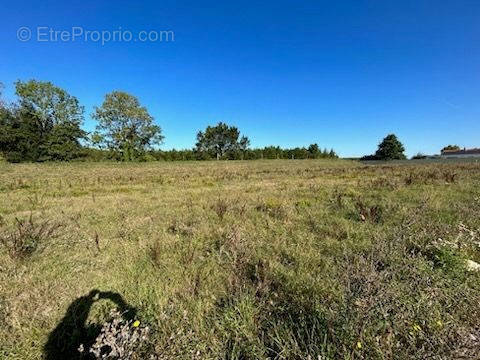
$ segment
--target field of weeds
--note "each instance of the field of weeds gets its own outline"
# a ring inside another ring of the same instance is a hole
[[[480,272],[470,270],[467,261],[480,262],[480,163],[375,164],[371,165],[345,161],[275,161],[117,164],[113,163],[0,165],[0,359],[95,359],[109,353],[109,358],[146,359],[478,359],[480,352]]]

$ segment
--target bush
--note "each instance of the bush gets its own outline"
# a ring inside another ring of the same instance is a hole
[[[32,255],[36,251],[38,250],[44,240],[54,236],[56,231],[61,226],[57,224],[52,224],[47,219],[46,221],[34,222],[32,214],[28,219],[24,220],[14,219],[16,220],[15,229],[10,232],[0,234],[0,243],[7,251],[11,259],[24,259]]]
[[[220,220],[224,220],[223,219],[228,210],[228,204],[225,200],[221,199],[219,199],[211,206],[212,210],[216,213]]]

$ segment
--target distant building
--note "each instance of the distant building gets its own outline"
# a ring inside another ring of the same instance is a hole
[[[462,158],[479,157],[480,159],[480,148],[467,149],[465,148],[462,150],[442,150],[441,155],[442,157],[447,158]]]

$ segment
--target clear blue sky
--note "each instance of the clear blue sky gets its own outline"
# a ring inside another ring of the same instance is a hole
[[[221,120],[238,126],[251,140],[253,146],[276,145],[288,147],[307,145],[316,142],[322,147],[334,148],[341,156],[357,156],[374,152],[379,141],[388,133],[395,132],[405,144],[409,156],[417,152],[436,153],[446,144],[453,143],[468,147],[480,146],[480,0],[386,1],[375,0],[325,1],[98,1],[24,1],[3,1],[0,14],[0,80],[6,85],[5,96],[13,100],[13,82],[18,79],[50,80],[77,97],[87,110],[85,126],[89,131],[95,126],[90,117],[93,106],[101,104],[104,94],[113,90],[123,90],[138,96],[163,129],[166,140],[163,149],[193,147],[196,131]],[[89,30],[173,30],[175,42],[110,42],[103,45],[92,41],[58,42],[18,41],[16,33],[20,26],[30,27],[34,33],[38,26],[70,31],[73,25]]]

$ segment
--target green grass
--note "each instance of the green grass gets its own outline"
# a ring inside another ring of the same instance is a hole
[[[137,318],[152,329],[146,350],[162,359],[427,359],[477,358],[480,351],[480,274],[465,270],[466,258],[480,262],[480,163],[413,163],[365,165],[345,160],[270,161],[230,162],[50,164],[0,164],[0,236],[5,239],[18,230],[16,218],[59,227],[52,236],[39,237],[32,253],[16,257],[4,246],[0,248],[0,359],[41,359],[49,335],[61,321],[71,304],[94,289],[119,293],[127,304],[137,309]],[[105,298],[94,303],[88,315],[88,324],[102,323],[115,303]]]

